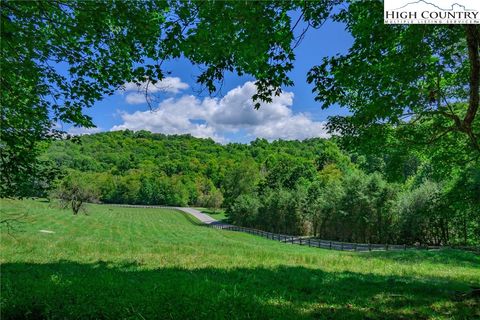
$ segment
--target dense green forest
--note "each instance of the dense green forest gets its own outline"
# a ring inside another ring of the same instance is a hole
[[[442,244],[478,244],[480,240],[480,217],[478,213],[480,189],[480,169],[475,160],[457,165],[445,154],[440,158],[451,163],[446,168],[435,154],[384,148],[379,148],[374,156],[348,146],[348,140],[337,138],[327,140],[318,138],[301,141],[272,141],[258,139],[248,144],[233,143],[222,145],[208,139],[201,139],[186,135],[171,136],[144,131],[134,132],[128,130],[87,135],[70,140],[59,140],[53,143],[42,156],[45,166],[61,169],[61,178],[49,186],[53,189],[74,184],[89,190],[100,201],[106,203],[150,204],[160,205],[223,207],[232,223],[281,233],[311,235],[326,239],[375,243]]]

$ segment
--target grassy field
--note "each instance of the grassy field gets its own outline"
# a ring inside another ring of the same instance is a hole
[[[472,286],[480,286],[480,257],[471,253],[449,250],[430,252],[421,251],[362,253],[338,252],[285,244],[245,234],[206,228],[189,216],[171,210],[124,208],[95,205],[89,206],[89,215],[72,216],[71,212],[53,208],[46,202],[1,200],[2,219],[14,213],[27,213],[26,220],[9,236],[3,228],[1,236],[1,319],[41,318],[58,319],[313,319],[472,319],[480,317],[479,300],[460,296]],[[54,231],[47,234],[39,230]]]

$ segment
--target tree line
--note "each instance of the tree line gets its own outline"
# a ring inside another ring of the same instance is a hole
[[[233,224],[275,232],[298,235],[310,235],[325,239],[355,242],[414,244],[478,244],[480,240],[480,217],[478,213],[480,198],[480,169],[474,162],[463,166],[452,166],[446,170],[436,158],[426,153],[384,149],[375,156],[350,148],[343,138],[335,137],[327,140],[318,138],[301,141],[269,141],[258,139],[248,144],[218,144],[209,139],[199,139],[187,135],[171,136],[144,131],[134,132],[126,130],[79,137],[77,142],[69,140],[59,140],[53,143],[42,156],[42,160],[63,172],[60,179],[49,185],[56,190],[81,187],[103,203],[115,203],[182,206],[223,207]]]

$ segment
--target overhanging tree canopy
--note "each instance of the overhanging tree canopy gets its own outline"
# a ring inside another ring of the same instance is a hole
[[[112,94],[126,82],[139,82],[155,83],[165,77],[162,62],[183,56],[195,64],[205,67],[196,80],[211,91],[215,91],[217,82],[222,80],[226,71],[253,75],[257,80],[258,92],[255,99],[270,101],[272,95],[280,92],[281,87],[293,84],[286,74],[292,68],[294,39],[293,30],[296,24],[289,15],[289,11],[300,8],[302,15],[318,25],[328,16],[331,1],[312,2],[296,1],[228,2],[206,1],[78,1],[71,0],[43,2],[2,0],[1,57],[2,112],[1,147],[2,195],[16,194],[21,188],[23,180],[35,172],[37,142],[56,135],[55,125],[57,121],[85,127],[94,127],[92,119],[83,113],[83,109],[90,107],[104,96]]]
[[[480,29],[478,25],[386,25],[383,21],[383,3],[379,1],[349,1],[349,6],[333,16],[335,20],[345,23],[355,40],[347,54],[326,58],[309,72],[308,81],[315,84],[316,100],[322,102],[325,109],[335,103],[348,108],[353,115],[346,117],[333,117],[330,122],[330,129],[349,135],[362,135],[370,133],[369,137],[383,133],[378,126],[387,123],[397,126],[417,124],[428,124],[429,130],[417,132],[416,139],[426,143],[431,143],[452,132],[459,132],[469,137],[471,148],[480,152],[479,136],[480,132],[477,116],[479,103],[480,67],[479,53]]]
[[[334,6],[343,3],[348,4],[333,19],[344,22],[356,41],[347,54],[325,59],[322,64],[313,68],[307,78],[314,84],[318,99],[327,107],[335,103],[350,109],[352,117],[330,119],[330,128],[346,135],[361,136],[374,130],[383,134],[385,122],[396,126],[421,123],[420,130],[414,130],[417,137],[437,140],[455,131],[467,136],[473,149],[480,150],[478,139],[480,129],[477,118],[479,98],[479,26],[383,25],[382,1],[344,1],[340,0],[232,2],[206,1],[74,1],[26,2],[2,0],[1,59],[2,110],[1,115],[1,195],[16,195],[25,178],[35,172],[37,142],[56,135],[55,122],[60,121],[86,127],[93,126],[92,120],[82,112],[106,95],[112,94],[126,82],[141,82],[154,83],[164,77],[162,62],[183,56],[203,68],[196,80],[213,92],[226,72],[253,75],[257,80],[258,93],[252,98],[268,101],[284,87],[293,84],[287,73],[293,68],[294,49],[298,42],[293,31],[299,21],[292,21],[289,13],[295,9],[309,26],[319,27],[331,13]]]

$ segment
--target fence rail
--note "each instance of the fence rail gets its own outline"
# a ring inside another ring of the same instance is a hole
[[[211,224],[205,226],[212,228],[233,231],[242,232],[264,237],[268,239],[275,240],[289,244],[294,244],[312,247],[345,251],[388,251],[399,250],[420,249],[429,250],[442,248],[438,246],[412,246],[392,244],[372,244],[354,243],[335,241],[324,240],[311,237],[286,235],[263,231],[261,230],[223,224]]]

